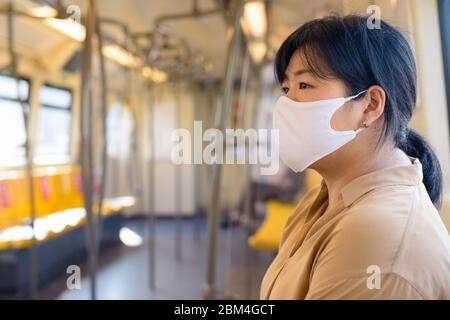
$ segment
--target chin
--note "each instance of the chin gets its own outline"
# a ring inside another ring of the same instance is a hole
[[[327,156],[322,158],[316,161],[307,168],[320,172],[323,171],[333,163],[331,159],[327,157],[329,157],[329,155]]]

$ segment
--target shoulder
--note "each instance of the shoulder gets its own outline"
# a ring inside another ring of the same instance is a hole
[[[369,266],[378,266],[383,273],[391,272],[399,249],[402,244],[410,220],[413,197],[411,191],[407,188],[383,188],[378,190],[374,190],[356,201],[348,208],[339,214],[320,250],[315,263],[315,268],[320,269],[331,276],[336,275],[350,277],[365,275]]]
[[[370,270],[378,270],[382,275],[390,274],[389,278],[394,286],[401,285],[414,291],[423,297],[449,297],[450,281],[446,276],[450,270],[450,262],[448,234],[439,233],[433,229],[437,222],[434,218],[436,212],[434,207],[426,205],[429,201],[420,197],[426,197],[421,187],[408,186],[379,188],[363,196],[342,213],[319,250],[314,263],[314,277],[319,285],[342,281],[343,285],[350,283],[355,279],[367,279]]]
[[[401,236],[406,230],[412,214],[416,209],[416,199],[414,195],[414,190],[408,186],[402,187],[395,186],[376,189],[369,192],[356,201],[343,212],[335,228],[335,236],[353,237],[361,241],[366,244],[373,242],[379,242],[382,238],[384,242],[391,240],[400,241]]]
[[[423,242],[423,244],[430,243],[429,239],[438,238],[438,232],[448,240],[448,235],[436,209],[430,200],[423,185],[415,186],[388,186],[372,190],[357,200],[342,213],[333,230],[333,235],[337,241],[347,241],[352,238],[355,243],[353,249],[374,248],[395,251],[409,246],[410,243]]]
[[[357,199],[350,205],[348,207],[348,213],[355,217],[357,216],[352,213],[364,214],[364,217],[368,218],[375,215],[372,214],[377,212],[376,216],[383,217],[386,215],[392,216],[392,214],[398,214],[402,215],[407,214],[413,209],[416,201],[415,190],[416,186],[395,186],[385,186],[370,190]]]

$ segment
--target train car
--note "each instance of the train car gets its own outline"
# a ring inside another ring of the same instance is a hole
[[[0,299],[112,300],[116,299],[181,300],[220,299],[450,299],[450,0],[0,0]]]

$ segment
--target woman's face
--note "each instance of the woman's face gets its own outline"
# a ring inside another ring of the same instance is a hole
[[[302,54],[296,53],[292,57],[286,70],[286,77],[281,86],[284,93],[288,98],[298,102],[306,102],[344,97],[348,96],[348,91],[343,81],[336,78],[326,79],[320,79],[308,70],[307,64],[303,62]],[[364,120],[364,110],[368,103],[366,99],[350,100],[337,110],[332,117],[331,122],[332,128],[338,131],[355,130],[361,127]],[[326,165],[328,160],[334,160],[345,152],[350,150],[354,144],[352,143],[355,139],[329,155],[317,161],[309,167],[316,169],[318,165]]]

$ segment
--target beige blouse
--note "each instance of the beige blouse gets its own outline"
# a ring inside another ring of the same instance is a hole
[[[335,206],[328,208],[328,196],[326,184],[322,179],[321,185],[306,194],[288,220],[283,233],[278,254],[267,271],[262,282],[260,295],[261,299],[450,299],[450,243],[449,234],[428,195],[422,180],[422,166],[418,159],[411,157],[412,165],[384,169],[364,175],[353,180],[342,189],[339,200]]]

